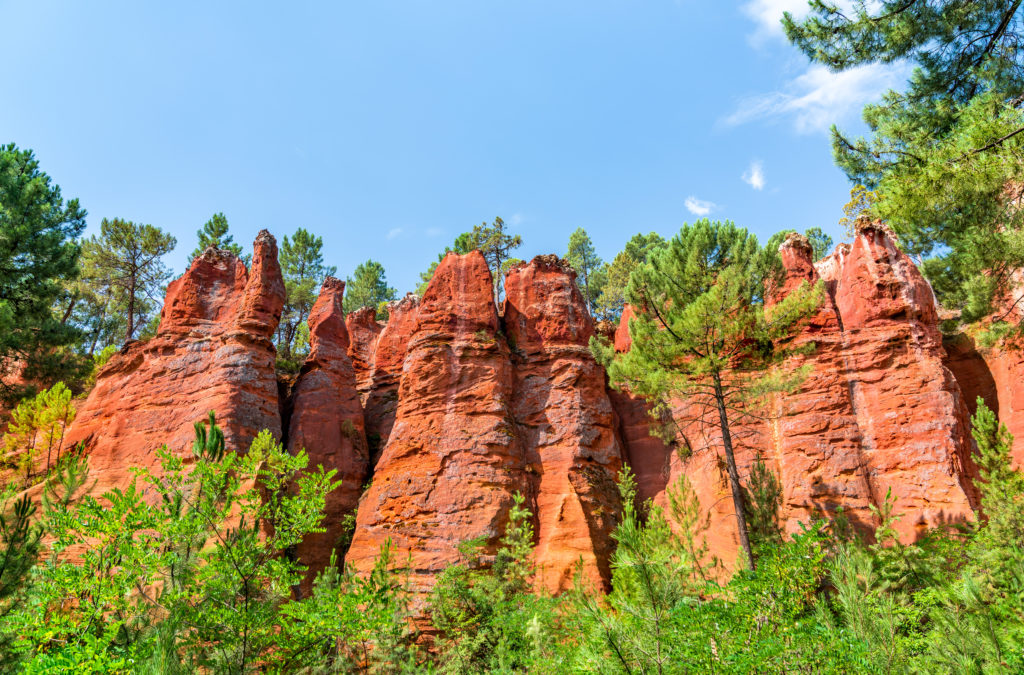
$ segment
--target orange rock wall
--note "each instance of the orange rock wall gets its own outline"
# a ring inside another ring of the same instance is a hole
[[[538,583],[553,592],[566,589],[579,559],[590,583],[607,586],[615,525],[621,512],[613,478],[625,462],[637,477],[639,496],[666,506],[666,488],[687,477],[711,521],[707,536],[713,553],[731,568],[738,558],[732,503],[714,425],[686,424],[673,445],[651,436],[647,402],[609,388],[587,345],[596,330],[579,293],[572,270],[555,256],[541,256],[510,270],[500,316],[487,266],[479,253],[446,256],[422,298],[411,295],[390,305],[386,325],[369,309],[343,315],[343,282],[327,279],[309,318],[311,351],[286,401],[279,400],[272,341],[285,295],[274,240],[265,231],[255,240],[252,270],[228,253],[209,249],[169,286],[157,336],[129,344],[106,365],[68,434],[68,442],[84,441],[98,490],[128,483],[132,466],[155,466],[155,449],[165,442],[177,452],[189,453],[194,423],[214,409],[232,448],[243,450],[263,427],[308,452],[312,462],[336,470],[344,483],[328,504],[327,532],[304,541],[298,554],[315,569],[322,568],[341,541],[345,516],[359,507],[347,561],[366,572],[387,540],[396,547],[396,564],[412,559],[411,587],[427,592],[439,570],[462,561],[458,543],[480,537],[492,551],[504,529],[515,492],[523,494],[534,518]],[[941,340],[934,300],[926,282],[880,226],[871,226],[816,264],[805,241],[793,236],[780,249],[787,275],[775,298],[804,282],[825,284],[826,300],[794,341],[816,345],[812,354],[794,357],[791,366],[810,365],[809,374],[795,393],[773,399],[763,421],[740,424],[735,432],[741,476],[747,474],[756,454],[762,456],[782,482],[784,527],[790,531],[841,506],[854,524],[868,532],[876,523],[869,507],[880,504],[891,487],[903,516],[897,528],[908,541],[930,525],[972,518],[977,503],[967,417],[977,395],[984,397],[1016,435],[1015,458],[1024,463],[1024,351],[1004,347],[980,351],[968,337]],[[618,351],[630,349],[628,306],[613,339]],[[692,412],[693,402],[682,401],[676,412]]]
[[[194,437],[193,423],[206,419],[208,411],[214,410],[229,448],[245,449],[260,430],[268,429],[278,437],[282,435],[275,370],[275,352],[272,340],[285,298],[275,239],[264,230],[255,241],[251,271],[232,254],[210,248],[197,258],[183,276],[169,284],[157,336],[145,341],[133,341],[115,354],[97,376],[96,384],[81,407],[65,441],[67,448],[81,441],[89,453],[90,479],[96,481],[96,492],[127,484],[132,479],[131,467],[157,467],[156,450],[163,444],[188,457]]]
[[[328,495],[325,511],[326,532],[308,535],[296,552],[314,573],[323,569],[337,548],[339,562],[345,553],[339,542],[346,516],[356,509],[369,469],[369,457],[362,406],[356,386],[355,372],[348,352],[350,345],[343,309],[344,283],[329,276],[323,283],[319,296],[309,314],[310,352],[292,389],[288,439],[288,447],[292,452],[303,448],[308,454],[310,467],[320,466],[338,471],[334,479],[342,481],[340,487]]]

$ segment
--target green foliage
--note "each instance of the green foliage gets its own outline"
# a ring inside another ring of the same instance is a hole
[[[635,504],[635,485],[628,473],[620,478],[624,515],[615,535],[618,546],[613,559],[613,592],[602,602],[578,588],[573,597],[578,629],[582,633],[576,667],[587,672],[607,673],[764,672],[855,672],[856,656],[863,650],[839,631],[832,633],[822,630],[816,616],[828,606],[817,593],[826,571],[828,542],[822,523],[806,529],[788,542],[763,547],[758,570],[740,572],[724,587],[711,580],[690,552],[694,536],[702,537],[707,522],[691,516],[673,528],[659,508],[651,506],[645,522],[641,520]],[[694,503],[685,481],[674,488],[677,503]]]
[[[598,269],[597,274],[601,291],[595,303],[595,318],[615,321],[621,316],[626,300],[626,289],[632,271],[639,265],[645,263],[654,251],[665,245],[665,240],[656,233],[652,232],[646,235],[637,233],[628,241],[623,251],[617,254],[611,263]]]
[[[611,346],[592,339],[595,356],[606,365],[612,386],[625,387],[652,402],[654,419],[668,418],[678,425],[684,421],[698,421],[721,433],[740,538],[751,568],[755,564],[748,538],[742,488],[734,458],[731,427],[754,414],[768,393],[793,390],[804,376],[804,371],[772,368],[795,352],[781,345],[820,304],[823,287],[804,284],[770,307],[765,304],[766,284],[778,282],[783,270],[776,250],[760,248],[755,236],[729,222],[711,222],[705,219],[683,227],[679,234],[632,272],[625,297],[638,311],[630,325],[633,349],[617,355]],[[680,413],[667,404],[672,399],[686,399],[695,417],[688,420],[675,419]]]
[[[518,672],[550,668],[553,646],[546,638],[551,629],[554,601],[530,592],[534,572],[531,561],[533,530],[529,522],[530,512],[523,507],[524,497],[516,493],[504,535],[490,565],[485,563],[486,551],[483,541],[467,541],[459,548],[469,563],[449,567],[439,577],[430,601],[429,612],[432,623],[442,634],[437,644],[440,654],[440,665],[443,672],[460,673]]]
[[[592,241],[584,229],[580,226],[570,235],[566,259],[577,272],[577,281],[588,308],[592,314],[596,312],[597,306],[597,300],[602,291],[601,282],[607,278],[607,273],[602,275],[599,271],[603,267],[603,262],[597,254]]]
[[[372,307],[377,308],[380,303],[394,301],[397,297],[397,291],[393,288],[388,286],[383,265],[373,260],[368,260],[355,268],[354,275],[346,280],[346,291],[344,299],[344,313],[350,313],[363,307]]]
[[[109,305],[98,311],[102,314],[123,313],[123,334],[118,336],[121,343],[134,339],[155,313],[161,301],[165,283],[172,273],[162,262],[162,257],[173,250],[176,245],[176,238],[154,226],[116,219],[102,219],[100,236],[94,236],[83,242],[84,252],[83,264],[89,268],[85,276],[94,286],[93,295]]]
[[[778,544],[782,538],[782,532],[779,522],[779,514],[782,503],[782,487],[778,478],[767,466],[759,454],[751,468],[745,488],[745,496],[744,503],[752,544],[756,548]]]
[[[336,267],[324,265],[322,249],[323,245],[322,238],[311,234],[303,228],[298,228],[292,237],[283,237],[279,258],[285,285],[285,302],[278,327],[276,345],[280,357],[285,360],[301,361],[305,354],[295,349],[300,330],[306,321],[325,278],[336,273]],[[308,349],[308,340],[305,344]]]
[[[814,261],[820,260],[831,252],[834,243],[832,237],[827,234],[819,227],[812,227],[807,229],[804,233],[812,247]]]
[[[1022,2],[991,0],[887,0],[876,3],[855,3],[851,12],[821,0],[813,1],[809,17],[799,22],[787,14],[783,22],[788,38],[812,60],[839,71],[869,63],[908,61],[917,66],[904,92],[889,91],[879,103],[866,106],[863,115],[872,136],[852,140],[833,127],[833,148],[837,163],[857,186],[846,218],[849,225],[857,215],[887,219],[909,254],[934,258],[923,268],[944,305],[963,310],[963,320],[974,321],[988,313],[998,292],[1008,290],[1009,275],[1024,263],[1024,210],[1019,208],[1021,168],[1024,162],[1024,63],[1019,46],[1024,34]]]
[[[5,464],[16,465],[24,475],[27,486],[33,473],[37,466],[39,457],[45,456],[44,475],[49,472],[51,461],[59,464],[65,431],[76,416],[76,409],[72,401],[72,393],[61,381],[50,388],[42,391],[34,397],[22,401],[14,410],[6,432],[3,437],[3,447],[6,454]]]
[[[233,237],[228,234],[229,228],[227,218],[221,211],[213,215],[197,232],[198,246],[193,250],[188,259],[189,265],[209,247],[228,251],[239,257],[248,265],[250,256],[242,256],[242,247],[238,244],[233,242]]]
[[[66,348],[76,342],[81,335],[74,326],[54,315],[52,308],[62,290],[62,285],[76,278],[80,250],[74,239],[84,230],[86,213],[75,199],[64,202],[60,189],[40,167],[32,152],[9,144],[0,146],[0,398],[9,403],[29,393],[27,386],[16,384],[19,375],[29,382],[36,381],[47,383],[78,374],[80,364]]]
[[[850,201],[845,204],[843,208],[844,215],[839,221],[839,225],[843,227],[847,236],[851,238],[856,235],[857,224],[864,221],[871,222],[877,219],[876,207],[879,197],[877,192],[869,190],[862,185],[857,185],[850,189]]]

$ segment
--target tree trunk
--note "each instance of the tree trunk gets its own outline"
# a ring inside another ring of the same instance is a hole
[[[131,340],[135,329],[134,325],[135,317],[136,286],[135,275],[134,273],[131,275],[128,294],[128,317],[127,332],[125,340],[126,343]]]
[[[748,530],[744,508],[744,497],[735,460],[724,395],[719,374],[714,372],[715,397],[719,415],[719,422],[725,449],[727,468],[729,475],[740,541],[747,558],[751,570],[757,569],[750,543]]]

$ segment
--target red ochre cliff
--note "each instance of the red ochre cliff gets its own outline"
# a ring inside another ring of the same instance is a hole
[[[284,295],[274,239],[264,231],[256,240],[251,271],[229,253],[209,249],[170,287],[156,337],[127,345],[104,367],[68,435],[71,442],[84,441],[98,489],[125,485],[136,466],[153,467],[160,444],[188,454],[195,423],[214,410],[232,448],[243,450],[263,427],[295,449],[306,448],[312,464],[336,470],[343,486],[328,501],[325,533],[304,540],[297,554],[315,570],[323,567],[337,548],[358,571],[368,571],[385,542],[392,542],[395,564],[411,563],[409,579],[413,591],[428,592],[441,569],[464,561],[458,543],[479,537],[493,552],[518,492],[533,515],[538,586],[557,593],[569,586],[579,560],[587,583],[607,587],[615,524],[622,510],[614,482],[623,463],[633,467],[640,497],[665,505],[667,488],[686,476],[711,522],[707,535],[711,551],[730,569],[738,559],[734,517],[717,434],[690,424],[673,445],[651,436],[647,402],[610,388],[587,346],[596,329],[566,262],[542,255],[509,270],[501,314],[496,306],[491,276],[481,254],[449,255],[440,263],[422,298],[412,295],[390,304],[385,325],[370,308],[343,315],[343,282],[328,278],[309,318],[311,351],[286,401],[279,401],[272,341]],[[823,282],[826,292],[822,306],[794,341],[816,345],[789,365],[811,367],[799,390],[771,401],[766,419],[736,430],[741,477],[759,454],[781,479],[785,529],[842,508],[853,524],[867,531],[877,523],[870,507],[882,504],[889,489],[897,498],[900,536],[910,541],[928,526],[973,518],[977,506],[967,418],[980,394],[1018,436],[1015,457],[1024,461],[1024,352],[1004,346],[980,350],[968,336],[942,341],[932,290],[881,225],[870,225],[816,264],[805,239],[792,235],[779,250],[788,274],[775,299],[804,282]],[[628,306],[613,339],[618,351],[630,349]],[[358,508],[348,552],[342,546],[347,517]]]
[[[147,341],[131,341],[98,373],[96,382],[67,434],[66,448],[82,441],[89,456],[90,480],[96,481],[96,492],[129,484],[132,467],[158,467],[157,449],[165,443],[173,451],[189,457],[194,436],[193,423],[206,419],[208,411],[214,410],[229,448],[245,449],[261,429],[269,429],[277,438],[282,434],[275,369],[275,350],[271,338],[278,325],[284,300],[284,287],[274,238],[264,230],[255,239],[251,270],[233,254],[210,248],[194,260],[184,275],[169,284],[157,334]]]

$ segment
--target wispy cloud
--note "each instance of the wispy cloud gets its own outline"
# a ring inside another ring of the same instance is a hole
[[[693,214],[699,216],[706,216],[717,207],[717,205],[709,201],[699,199],[694,196],[689,196],[684,202],[687,209]]]
[[[443,229],[438,227],[428,227],[425,232],[428,237],[435,237],[439,236],[443,233]]]
[[[513,226],[517,226],[521,224],[524,220],[523,214],[517,212],[512,214],[510,218],[508,219],[508,223]]]
[[[728,125],[741,125],[752,121],[783,117],[791,118],[797,133],[811,133],[827,130],[831,124],[848,120],[852,113],[861,109],[865,104],[877,99],[885,91],[898,85],[906,78],[908,71],[906,64],[867,64],[834,74],[823,66],[815,65],[791,81],[780,91],[750,97],[742,101],[735,112],[722,121]]]
[[[387,233],[386,237],[388,240],[392,240],[399,236],[403,233],[403,228],[399,227],[390,229]]]
[[[741,11],[755,23],[755,30],[749,37],[750,41],[756,45],[771,39],[784,39],[781,21],[784,12],[789,12],[798,17],[805,15],[808,9],[808,0],[751,0],[741,6]]]
[[[754,189],[760,191],[765,187],[765,179],[763,169],[763,165],[761,161],[756,160],[751,162],[749,169],[742,175],[742,180],[748,184]]]

